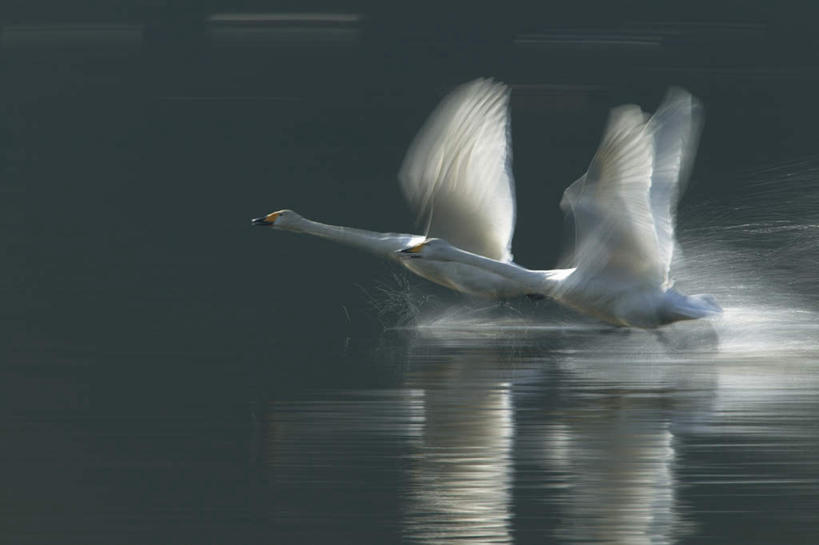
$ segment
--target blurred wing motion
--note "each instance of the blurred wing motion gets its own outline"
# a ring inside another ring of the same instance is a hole
[[[698,101],[687,92],[678,88],[671,88],[667,94],[664,101],[649,122],[648,128],[654,138],[654,168],[650,198],[662,266],[665,273],[664,286],[670,287],[669,271],[676,243],[675,234],[675,224],[677,203],[685,188],[694,160],[703,118],[702,109]]]
[[[446,97],[428,119],[410,146],[399,173],[400,184],[406,198],[417,214],[419,222],[427,226],[427,236],[442,238],[467,251],[502,261],[511,261],[511,243],[515,221],[514,183],[511,170],[511,149],[508,105],[510,92],[505,85],[484,78],[459,86]]]
[[[692,162],[700,125],[700,108],[694,98],[684,91],[674,88],[650,120],[637,106],[623,106],[613,110],[601,144],[585,175],[571,185],[564,193],[561,208],[575,219],[575,248],[571,258],[581,278],[605,277],[645,285],[670,287],[669,270],[674,248],[674,216],[682,185]]]

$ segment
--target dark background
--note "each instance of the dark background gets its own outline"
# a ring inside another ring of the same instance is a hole
[[[559,252],[563,222],[557,203],[564,188],[586,170],[610,107],[630,101],[653,110],[670,84],[685,87],[704,102],[706,121],[687,202],[730,202],[743,188],[743,171],[816,154],[819,84],[818,36],[814,11],[759,2],[562,2],[527,8],[495,2],[489,7],[434,5],[403,10],[386,3],[334,5],[320,3],[117,1],[5,1],[0,8],[0,291],[3,426],[1,519],[9,542],[95,541],[107,542],[124,527],[150,537],[155,517],[167,517],[158,541],[228,534],[255,498],[253,466],[225,462],[252,455],[253,406],[300,384],[392,384],[395,370],[363,357],[381,326],[368,300],[376,285],[392,283],[392,266],[325,242],[250,228],[249,219],[285,207],[320,221],[383,231],[413,232],[412,218],[401,199],[395,176],[408,143],[440,98],[457,84],[482,75],[510,83],[518,218],[514,249],[517,262],[536,269],[552,266]],[[172,510],[196,497],[201,510]],[[422,287],[444,298],[443,289]]]

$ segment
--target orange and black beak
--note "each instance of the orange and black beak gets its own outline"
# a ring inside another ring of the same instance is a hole
[[[412,246],[406,248],[398,251],[398,253],[405,257],[412,258],[416,258],[420,257],[418,254],[422,249],[427,242],[422,242],[422,243]]]
[[[274,212],[263,217],[252,219],[252,225],[269,226],[273,226],[277,218],[280,214],[280,212]]]

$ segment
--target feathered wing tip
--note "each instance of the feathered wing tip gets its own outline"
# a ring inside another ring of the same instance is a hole
[[[609,141],[622,138],[624,134],[630,134],[634,131],[643,129],[646,123],[650,119],[650,115],[642,110],[638,105],[632,104],[627,104],[612,108],[609,114],[606,126],[604,130],[603,141],[600,146],[602,148],[606,147],[606,142]]]
[[[694,97],[681,88],[671,88],[654,115],[650,117],[637,106],[629,105],[612,109],[601,143],[585,175],[565,190],[561,206],[574,225],[575,241],[572,250],[563,255],[563,266],[578,266],[591,276],[604,269],[623,273],[668,287],[671,283],[669,271],[675,247],[675,218],[677,202],[690,172],[702,123],[702,108]]]
[[[562,267],[581,267],[589,276],[617,261],[632,259],[645,262],[640,235],[651,220],[648,198],[651,182],[651,168],[653,153],[652,141],[645,131],[649,116],[636,105],[624,105],[611,109],[602,138],[585,174],[565,190],[560,205],[574,233],[574,240],[568,244],[560,262]]]
[[[428,211],[429,203],[446,182],[453,182],[446,177],[451,164],[476,135],[475,130],[482,119],[491,115],[503,117],[508,106],[509,91],[507,86],[490,78],[479,78],[458,86],[443,98],[424,123],[410,145],[398,174],[401,189],[410,204],[418,213],[419,224]],[[508,126],[508,119],[503,123]]]
[[[685,190],[692,169],[704,118],[702,104],[683,88],[673,87],[668,90],[664,99],[649,122],[648,127],[654,142],[654,159],[650,199],[661,258],[665,268],[665,276],[664,287],[669,288],[673,283],[670,274],[670,269],[673,257],[679,250],[675,235],[677,206],[680,199]]]
[[[704,109],[700,101],[686,90],[679,87],[670,87],[655,114],[651,117],[648,128],[652,133],[655,144],[655,169],[664,170],[673,177],[677,189],[676,194],[677,200],[684,193],[693,165],[704,121]]]
[[[410,146],[399,173],[400,186],[420,225],[426,228],[428,235],[443,238],[464,249],[497,259],[511,260],[510,248],[515,219],[514,183],[511,172],[511,157],[509,107],[509,88],[500,82],[482,78],[459,86],[447,95],[427,119]]]

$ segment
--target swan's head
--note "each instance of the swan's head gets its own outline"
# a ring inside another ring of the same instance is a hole
[[[398,251],[398,255],[403,258],[419,259],[423,259],[439,261],[451,261],[455,259],[453,246],[443,239],[432,238]]]
[[[267,226],[282,229],[286,229],[295,226],[302,217],[294,211],[285,209],[271,213],[263,217],[252,219],[252,225]]]

